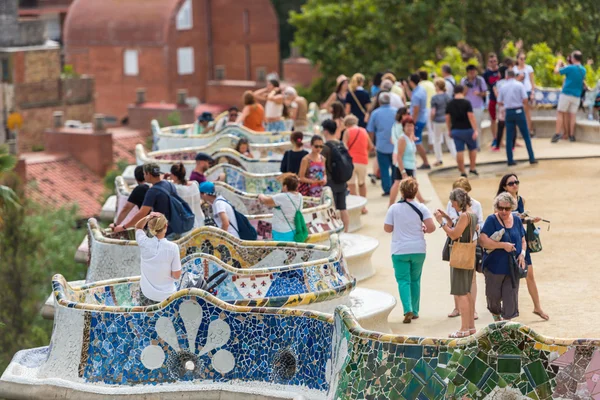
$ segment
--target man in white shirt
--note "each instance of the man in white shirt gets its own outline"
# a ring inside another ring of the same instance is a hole
[[[389,92],[390,96],[390,103],[391,107],[398,109],[404,107],[404,103],[399,95],[391,91],[394,85],[392,81],[387,79],[382,82],[381,87],[381,91],[385,92]]]
[[[235,214],[233,208],[227,200],[225,200],[223,196],[217,196],[214,183],[206,181],[200,185],[201,198],[212,206],[213,218],[219,228],[231,234],[237,238],[239,238],[239,234]]]

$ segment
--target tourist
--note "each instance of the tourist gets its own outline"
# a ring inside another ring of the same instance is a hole
[[[455,223],[451,220],[450,216],[441,210],[437,210],[434,215],[440,226],[452,241],[458,241],[462,243],[470,243],[476,240],[474,236],[477,230],[478,222],[477,214],[467,211],[471,205],[471,200],[467,192],[460,188],[456,188],[450,194],[449,199],[455,212],[459,214]],[[474,320],[475,316],[475,308],[474,297],[471,293],[472,285],[475,278],[475,264],[472,269],[461,269],[450,266],[450,277],[451,287],[450,294],[454,296],[461,319],[461,329],[448,335],[452,338],[462,338],[470,335],[476,332]]]
[[[222,196],[216,194],[215,186],[214,183],[206,181],[200,185],[200,190],[201,196],[204,201],[212,206],[213,219],[217,226],[219,228],[239,239],[239,234],[237,224],[237,222],[233,208],[229,202]]]
[[[238,115],[239,111],[237,107],[233,106],[228,109],[227,115],[219,119],[215,126],[215,131],[219,131],[223,129],[223,128],[227,126],[238,125]]]
[[[266,131],[273,132],[278,132],[285,131],[285,125],[283,120],[284,114],[284,100],[283,93],[280,87],[279,81],[275,79],[268,80],[267,86],[254,92],[254,96],[260,101],[265,101],[264,114]]]
[[[244,107],[241,114],[239,116],[237,122],[242,124],[245,127],[252,131],[262,132],[265,131],[263,124],[265,113],[263,106],[256,101],[256,97],[252,91],[246,91],[243,96]]]
[[[153,211],[163,214],[167,219],[168,222],[171,218],[170,197],[165,191],[169,193],[177,192],[175,188],[170,182],[163,180],[159,165],[155,163],[147,163],[143,165],[144,179],[146,182],[152,185],[146,193],[142,206],[136,215],[127,223],[114,226],[113,232],[121,232],[136,225],[141,220],[147,216]],[[172,235],[172,231],[169,225],[167,229],[167,236]]]
[[[335,136],[338,140],[342,140],[343,136],[343,132],[345,129],[344,123],[345,111],[343,104],[337,101],[336,101],[331,104],[329,111],[332,116],[331,119],[335,122],[337,127]]]
[[[473,115],[475,116],[476,124],[474,128],[477,132],[481,132],[481,126],[484,115],[484,105],[487,94],[487,86],[485,81],[482,77],[478,75],[477,67],[471,64],[466,67],[467,76],[461,80],[461,84],[466,90],[463,97],[471,103]],[[480,139],[478,135],[476,142],[478,150],[480,147]]]
[[[443,163],[443,157],[442,144],[445,142],[453,158],[456,158],[456,149],[453,141],[450,137],[446,124],[446,107],[453,98],[446,93],[446,81],[441,78],[436,78],[434,82],[436,89],[436,95],[433,96],[431,100],[431,117],[433,125],[433,131],[430,137],[433,145],[435,155],[437,160],[434,166],[441,166]]]
[[[427,110],[427,91],[421,86],[419,86],[420,78],[418,74],[411,74],[408,85],[412,91],[411,96],[410,114],[415,123],[415,132],[417,151],[422,159],[423,163],[418,169],[432,169],[428,161],[425,148],[422,143],[423,130],[427,124],[428,119]]]
[[[374,146],[366,130],[358,126],[358,119],[353,115],[349,115],[344,118],[344,123],[346,130],[343,140],[344,144],[347,148],[349,153],[352,158],[354,169],[352,177],[348,183],[349,192],[353,195],[359,195],[365,198],[367,197],[367,189],[366,182],[368,163],[368,153],[373,150]],[[363,215],[367,213],[366,205],[362,210]]]
[[[308,101],[303,97],[298,95],[296,90],[293,87],[289,86],[284,91],[284,103],[288,108],[290,114],[290,118],[294,121],[293,129],[299,131],[308,131]]]
[[[524,224],[541,222],[541,218],[537,217],[530,217],[525,214],[525,199],[518,194],[520,182],[514,173],[510,173],[503,176],[500,181],[497,194],[504,192],[511,194],[517,203],[516,214]],[[549,320],[549,316],[544,312],[541,306],[537,285],[535,280],[531,257],[528,246],[526,248],[525,261],[527,269],[527,276],[526,278],[528,290],[534,305],[533,313],[545,320]]]
[[[487,251],[483,253],[483,262],[482,267],[485,278],[486,294],[488,309],[492,314],[494,321],[509,320],[519,316],[518,303],[519,277],[514,275],[515,271],[511,271],[511,262],[509,258],[516,254],[517,258],[518,268],[524,269],[526,252],[525,233],[521,220],[511,212],[516,209],[517,203],[511,194],[504,192],[495,197],[493,205],[495,213],[487,217],[482,230],[479,241],[481,246]],[[491,238],[499,232],[501,236],[498,241]]]
[[[502,140],[505,128],[505,117],[506,113],[504,105],[497,103],[497,99],[501,88],[507,82],[506,77],[506,72],[509,68],[505,65],[502,65],[498,70],[500,78],[496,83],[493,88],[494,95],[496,99],[497,109],[497,116],[498,120],[497,127],[497,132],[495,142],[495,147],[491,148],[493,152],[499,152],[502,145]],[[516,135],[514,139],[516,141]],[[514,147],[514,141],[513,143],[513,149]]]
[[[453,75],[452,74],[452,70],[450,66],[451,65],[446,64],[442,66],[441,73],[442,77],[444,80],[446,84],[446,94],[452,98],[454,97],[454,88],[456,85],[456,81]]]
[[[384,92],[389,92],[390,96],[390,105],[394,108],[399,108],[404,107],[405,104],[400,96],[392,91],[392,89],[394,85],[392,81],[388,79],[387,79],[382,82],[381,87],[381,91]]]
[[[368,92],[364,89],[365,77],[359,73],[353,75],[349,85],[348,86],[348,92],[346,96],[345,107],[346,114],[354,114],[358,119],[358,123],[360,127],[366,128],[367,121],[365,120],[371,100]]]
[[[414,319],[419,318],[420,290],[421,273],[426,254],[426,243],[424,233],[431,233],[435,231],[435,227],[431,213],[424,204],[413,201],[418,191],[418,182],[410,177],[403,180],[400,185],[400,191],[403,201],[393,205],[388,209],[384,223],[384,232],[392,233],[391,252],[395,275],[404,312],[404,323],[409,323]]]
[[[427,129],[430,136],[432,135],[433,131],[432,121],[431,116],[431,101],[432,97],[436,94],[436,90],[435,86],[433,82],[429,80],[429,77],[427,71],[423,70],[418,71],[420,79],[419,86],[423,87],[427,94],[426,110],[427,124]]]
[[[390,93],[382,91],[379,95],[379,101],[381,106],[372,113],[368,122],[367,131],[375,137],[375,143],[377,154],[377,161],[379,166],[381,177],[381,181],[383,192],[382,196],[389,196],[392,183],[391,181],[393,164],[392,157],[394,147],[391,141],[391,132],[394,125],[397,109],[390,106]]]
[[[524,109],[527,105],[528,100],[524,85],[515,79],[515,72],[512,70],[506,70],[507,81],[499,91],[498,101],[505,109],[506,114],[505,118],[507,137],[506,136],[507,147],[506,145],[507,161],[509,166],[517,165],[513,158],[513,148],[508,144],[513,142],[516,135],[516,127],[518,126],[525,142],[529,157],[530,164],[537,164],[533,150],[526,119]]]
[[[300,183],[299,191],[305,196],[321,198],[321,195],[323,186],[327,183],[327,179],[325,169],[325,159],[321,154],[324,147],[323,137],[314,134],[311,139],[311,152],[304,156],[302,159],[298,175]]]
[[[195,181],[200,184],[206,181],[205,173],[210,167],[210,165],[215,162],[212,157],[205,153],[198,153],[195,157],[196,165],[189,178],[191,181]]]
[[[382,82],[386,80],[392,81],[393,85],[390,90],[390,92],[395,94],[399,96],[403,103],[403,104],[407,104],[406,94],[401,84],[397,80],[395,76],[390,72],[386,72],[382,77]]]
[[[274,241],[294,242],[294,236],[296,231],[295,224],[295,215],[297,211],[302,211],[303,207],[303,196],[297,191],[299,183],[297,176],[293,175],[289,175],[284,178],[282,185],[282,193],[269,196],[259,193],[258,198],[261,203],[274,208],[272,222],[272,237]]]
[[[292,173],[297,175],[299,171],[302,160],[308,153],[304,148],[303,138],[304,136],[302,132],[296,131],[290,135],[290,140],[292,144],[292,149],[285,152],[283,158],[281,162],[280,171],[283,173]]]
[[[168,219],[159,212],[153,212],[138,221],[135,225],[135,238],[140,251],[140,282],[139,305],[144,307],[164,301],[178,290],[176,283],[181,277],[181,265],[179,248],[177,244],[169,241],[165,238],[168,228]],[[148,230],[152,237],[148,237],[142,228],[147,224]]]
[[[380,86],[382,83],[383,72],[377,72],[374,76],[372,82],[372,84],[370,90],[370,94],[372,98],[376,96],[379,92],[381,90]]]
[[[480,232],[484,222],[483,217],[482,204],[470,196],[470,193],[472,189],[470,183],[467,178],[461,177],[453,183],[452,190],[461,189],[468,193],[470,198],[471,202],[470,206],[467,209],[467,211],[476,215],[477,217],[477,227],[476,231]],[[459,217],[459,213],[455,209],[451,201],[448,201],[446,209],[446,213],[447,217],[446,220],[451,226],[456,223]],[[474,273],[470,296],[471,294],[473,304],[476,305],[477,291],[477,285],[476,276]],[[454,310],[447,316],[451,318],[460,316],[460,313],[456,296],[454,296]],[[478,316],[477,312],[474,308],[474,319],[477,320]],[[474,237],[475,239],[480,235],[474,232]]]
[[[213,120],[213,115],[209,112],[203,112],[198,118],[198,123],[196,127],[196,134],[207,134],[213,131],[214,126],[210,126],[210,124]]]
[[[559,60],[555,66],[554,73],[566,76],[560,95],[557,108],[556,131],[550,142],[555,143],[564,137],[562,131],[565,128],[564,132],[571,142],[575,142],[575,132],[576,114],[581,102],[581,96],[585,87],[585,82],[586,70],[582,65],[583,57],[581,51],[574,51],[567,59],[569,65],[565,65],[563,61]]]
[[[524,108],[525,109],[527,125],[533,137],[533,127],[532,125],[530,105],[535,100],[535,87],[536,89],[534,70],[531,65],[526,64],[526,56],[524,52],[520,51],[517,57],[517,64],[512,68],[515,74],[516,80],[524,84],[525,89],[527,96],[527,101]]]
[[[124,222],[128,222],[125,219],[136,206],[138,211],[142,206],[144,199],[149,187],[145,182],[143,168],[142,166],[137,166],[134,171],[134,176],[137,183],[137,187],[134,187],[128,198],[126,203],[121,209],[114,223],[109,227],[111,228]]]
[[[345,106],[348,92],[348,79],[344,74],[337,76],[336,83],[336,88],[335,92],[331,93],[326,102],[321,105],[321,108],[326,110],[330,107],[333,102],[337,101]]]
[[[203,226],[205,217],[201,207],[201,200],[199,190],[199,183],[194,180],[186,180],[186,170],[182,162],[180,162],[173,165],[170,170],[170,178],[173,182],[180,198],[186,202],[190,207],[195,216],[194,229]]]
[[[334,179],[333,170],[333,162],[334,158],[332,154],[333,151],[340,146],[345,146],[335,137],[336,124],[331,120],[325,120],[322,124],[322,131],[324,135],[325,145],[322,151],[322,154],[325,159],[326,179],[327,180],[326,185],[331,188],[336,209],[340,212],[340,216],[344,226],[344,232],[348,232],[349,224],[349,215],[347,210],[346,197],[348,187],[347,182],[338,182]]]
[[[499,71],[498,59],[496,53],[489,53],[488,58],[487,67],[483,74],[483,79],[485,80],[488,90],[489,95],[488,110],[491,122],[491,129],[493,137],[493,141],[491,146],[493,151],[499,151],[499,146],[497,142],[497,137],[498,127],[496,123],[497,115],[497,102],[495,86],[501,78]]]
[[[390,190],[390,196],[388,208],[395,203],[401,181],[409,177],[416,179],[416,146],[415,142],[416,138],[414,134],[415,128],[415,122],[407,113],[406,108],[400,108],[396,114],[396,122],[392,129],[391,139],[394,146],[393,155],[394,168],[393,175],[394,182]],[[421,204],[425,202],[420,193],[417,192],[416,197]]]
[[[456,159],[461,176],[467,177],[465,169],[464,155],[465,145],[469,151],[470,170],[470,174],[479,175],[476,169],[477,145],[476,140],[478,136],[477,125],[471,102],[465,99],[464,90],[463,85],[456,85],[454,89],[454,98],[448,104],[446,110],[446,123],[450,136],[453,140],[456,148]]]
[[[249,142],[247,138],[240,138],[237,143],[235,149],[235,150],[243,156],[247,158],[254,158],[254,157],[250,149],[250,147]]]

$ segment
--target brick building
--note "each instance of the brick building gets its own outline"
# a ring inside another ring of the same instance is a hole
[[[178,89],[187,89],[188,97],[195,98],[201,103],[240,104],[242,90],[258,88],[269,72],[279,72],[279,38],[277,17],[270,0],[75,0],[69,10],[64,27],[64,48],[67,63],[72,64],[77,72],[93,75],[96,82],[96,108],[100,112],[120,119],[127,114],[127,106],[134,101],[137,88],[145,88],[147,101],[175,103]]]
[[[68,9],[73,0],[21,0],[19,3],[19,17],[33,17],[41,21],[44,26],[46,37],[51,40],[62,42],[62,30]]]

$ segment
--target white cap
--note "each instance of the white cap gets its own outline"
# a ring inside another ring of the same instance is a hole
[[[284,91],[285,96],[286,95],[290,95],[297,96],[297,91],[292,86],[288,86]]]

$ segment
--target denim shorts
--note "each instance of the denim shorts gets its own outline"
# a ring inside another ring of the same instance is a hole
[[[266,131],[271,132],[282,132],[286,130],[284,121],[275,121],[273,122],[267,122],[266,125]]]
[[[426,122],[416,122],[415,125],[415,135],[417,139],[415,140],[415,144],[420,145],[418,144],[422,144],[422,141],[423,131],[426,125]]]
[[[473,129],[451,129],[451,135],[454,141],[457,152],[461,152],[465,150],[465,145],[469,151],[476,150],[477,146],[476,140],[473,139],[472,136],[474,132]]]

